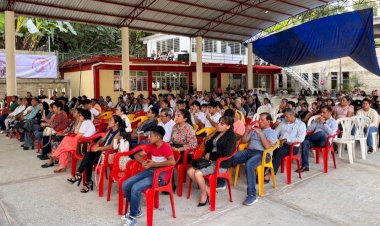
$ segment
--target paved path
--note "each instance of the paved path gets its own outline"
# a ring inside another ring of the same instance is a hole
[[[337,161],[338,169],[333,169],[330,161],[329,174],[322,173],[322,165],[311,164],[311,171],[303,174],[303,180],[298,179],[293,172],[293,185],[285,185],[285,174],[277,174],[278,189],[272,189],[271,184],[265,185],[266,195],[258,203],[250,207],[246,207],[241,204],[245,197],[246,184],[244,173],[239,179],[238,186],[233,189],[233,203],[229,203],[227,190],[218,192],[217,198],[216,211],[211,213],[207,207],[196,208],[199,194],[197,189],[193,189],[191,199],[176,197],[175,201],[177,216],[176,220],[171,217],[169,197],[160,195],[160,208],[154,211],[154,225],[293,225],[380,225],[380,151],[367,157],[367,160],[356,159],[353,165],[348,164],[347,154]],[[0,226],[31,225],[41,226],[48,225],[122,225],[117,212],[117,189],[114,185],[110,203],[104,197],[100,199],[95,191],[85,194],[79,192],[80,188],[66,182],[70,172],[57,175],[52,172],[52,168],[43,169],[39,166],[44,162],[36,158],[35,150],[23,151],[20,147],[20,143],[15,140],[8,140],[0,134]],[[139,225],[145,225],[145,214],[139,220]],[[355,156],[360,157],[359,145]],[[143,199],[143,211],[146,206]]]

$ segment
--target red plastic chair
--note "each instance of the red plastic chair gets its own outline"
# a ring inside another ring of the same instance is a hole
[[[139,111],[132,113],[135,115],[135,119],[136,118],[140,116],[144,116],[147,114],[143,111]]]
[[[144,194],[146,198],[146,204],[147,212],[146,210],[147,220],[147,226],[152,226],[153,224],[153,212],[154,208],[152,207],[159,208],[159,193],[162,192],[167,192],[169,193],[172,211],[173,218],[176,218],[175,210],[174,197],[172,186],[172,177],[174,170],[174,165],[172,166],[168,166],[159,168],[155,170],[153,178],[153,183],[152,188],[147,189],[143,191]],[[159,179],[159,175],[163,172],[168,172],[170,175],[169,180],[167,184],[160,187],[158,183]],[[180,153],[175,151],[173,153],[176,163],[177,163],[180,157]],[[128,208],[128,200],[126,200],[126,204],[125,213],[127,212]]]
[[[108,173],[108,169],[110,169],[109,172],[112,170],[113,164],[114,163],[110,164],[109,158],[110,154],[113,154],[118,152],[118,149],[111,149],[105,151],[104,156],[102,163],[95,168],[96,173],[99,174],[99,187],[98,185],[99,190],[98,193],[99,197],[103,197],[104,193],[104,180],[106,176],[107,178]],[[109,177],[108,178],[109,180]]]
[[[251,123],[252,119],[250,118],[245,118],[245,124],[248,125]]]
[[[299,155],[293,155],[293,150],[296,145],[300,145],[300,142],[295,142],[290,145],[289,154],[289,155],[282,159],[281,168],[281,173],[285,172],[284,171],[284,165],[286,165],[286,172],[287,184],[291,184],[291,178],[292,164],[293,160],[296,160],[298,170],[299,178],[301,178],[300,162],[301,162]]]
[[[223,178],[228,181],[227,182],[229,194],[230,202],[233,202],[232,197],[230,180],[231,176],[231,169],[228,169],[227,172],[221,174],[219,173],[220,163],[233,157],[233,155],[237,152],[239,145],[238,143],[230,156],[217,159],[216,164],[215,170],[214,174],[204,176],[205,179],[209,181],[210,187],[210,211],[215,211],[216,199],[216,189],[217,179],[219,178]],[[187,198],[189,199],[190,197],[192,184],[192,180],[190,179],[188,187],[188,193]]]
[[[334,168],[336,168],[336,164],[335,153],[333,146],[333,139],[337,136],[338,136],[340,132],[338,129],[337,132],[334,134],[327,137],[325,146],[323,147],[316,147],[310,148],[316,152],[316,163],[319,164],[319,160],[320,152],[322,152],[323,157],[324,169],[324,173],[327,173],[328,171],[328,159],[329,153],[331,153],[334,165]]]
[[[105,135],[105,133],[97,133],[90,137],[83,137],[78,139],[77,144],[78,144],[77,146],[82,143],[87,143],[91,144],[94,140],[100,137],[106,136]],[[75,152],[77,151],[75,149],[73,152],[72,158],[71,175],[74,177],[76,170],[77,161],[83,159],[84,155],[79,155]],[[85,178],[83,178],[83,182],[85,182]],[[87,146],[90,147],[90,146],[91,145]]]
[[[112,189],[112,185],[115,180],[118,184],[118,214],[122,216],[123,209],[124,195],[122,189],[122,184],[125,180],[139,172],[142,168],[141,169],[141,164],[135,160],[132,160],[128,161],[125,170],[120,169],[119,162],[121,157],[131,156],[135,154],[137,152],[147,149],[148,145],[138,145],[138,146],[127,152],[122,152],[115,155],[114,162],[108,181],[108,186],[107,201],[110,201],[110,198]]]
[[[177,163],[175,167],[177,171],[178,175],[178,184],[177,195],[182,198],[183,190],[183,185],[186,181],[186,170],[192,166],[192,165],[188,163],[188,156],[189,154],[193,154],[192,160],[193,159],[194,160],[199,158],[203,156],[204,150],[199,149],[203,146],[204,140],[205,139],[197,135],[198,149],[193,149],[184,151],[182,161],[181,163]]]

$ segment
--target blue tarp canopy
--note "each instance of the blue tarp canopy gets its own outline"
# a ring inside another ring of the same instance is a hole
[[[284,67],[313,63],[328,60],[349,56],[360,65],[369,71],[380,76],[380,70],[377,59],[375,47],[373,28],[373,17],[372,8],[368,9],[345,13],[314,20],[281,32],[272,35],[253,42],[253,53],[269,63]]]

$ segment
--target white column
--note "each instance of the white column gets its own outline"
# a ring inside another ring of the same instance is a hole
[[[127,27],[123,27],[121,28],[122,44],[122,82],[123,90],[125,90],[128,94],[130,91],[130,86],[129,81],[130,75],[129,64],[130,66],[129,57],[129,28]]]
[[[203,37],[200,36],[196,37],[196,54],[197,58],[196,65],[196,85],[197,91],[203,91],[203,76],[202,57],[202,38]]]
[[[15,23],[14,12],[12,11],[5,11],[5,34],[6,64],[6,92],[8,97],[10,96],[17,95],[16,71],[15,58]]]
[[[247,44],[248,50],[248,56],[247,73],[247,84],[248,82],[247,88],[249,89],[253,89],[253,55],[252,48],[252,44],[251,42]]]

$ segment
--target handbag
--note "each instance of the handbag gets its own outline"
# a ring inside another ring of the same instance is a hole
[[[43,136],[52,136],[56,134],[56,132],[53,128],[49,127],[45,127],[45,129],[43,131]]]
[[[204,158],[198,158],[200,159],[192,160],[192,166],[197,169],[199,169],[206,168],[212,164],[212,161],[210,160],[208,160]]]

